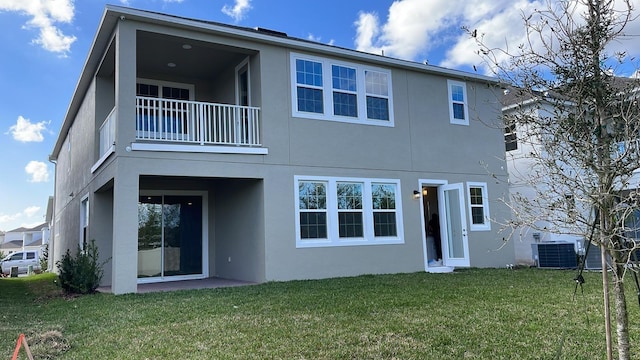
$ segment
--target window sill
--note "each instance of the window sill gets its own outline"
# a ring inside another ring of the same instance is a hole
[[[386,245],[395,245],[404,244],[403,239],[397,238],[379,238],[381,239],[371,240],[362,239],[358,240],[339,240],[335,241],[331,240],[302,240],[298,239],[296,242],[296,248],[308,248],[331,247],[354,246]]]

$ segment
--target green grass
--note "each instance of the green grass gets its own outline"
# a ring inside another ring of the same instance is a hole
[[[468,269],[449,274],[418,273],[262,284],[244,287],[114,296],[109,293],[70,298],[61,296],[50,274],[14,279],[0,279],[0,358],[10,358],[20,333],[25,333],[35,358],[87,359],[604,359],[601,273],[587,273],[584,294],[580,292],[573,298],[575,271],[527,269]],[[639,327],[640,313],[635,290],[629,277],[628,290],[633,357],[640,360]]]

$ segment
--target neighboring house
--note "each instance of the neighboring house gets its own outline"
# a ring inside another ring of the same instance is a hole
[[[30,228],[21,227],[5,232],[4,240],[0,245],[0,250],[7,254],[22,250],[40,250],[42,245],[48,240],[48,231],[49,227],[47,223],[44,223],[37,226]]]
[[[545,152],[531,137],[539,131],[530,132],[528,126],[515,122],[510,122],[514,117],[525,114],[534,118],[545,119],[555,119],[559,101],[569,107],[572,103],[559,93],[551,91],[543,91],[529,93],[510,87],[504,91],[503,102],[503,114],[506,120],[505,133],[506,158],[509,177],[509,189],[512,197],[517,194],[529,200],[535,200],[551,209],[558,206],[546,203],[537,196],[545,192],[557,195],[562,186],[555,183],[553,191],[546,191],[550,188],[544,180],[534,184],[531,179],[540,175],[535,168],[540,162],[533,158]],[[577,202],[568,191],[564,196],[571,205],[569,209],[559,208],[550,211],[558,211],[551,219],[538,218],[533,225],[515,228],[510,238],[514,244],[516,264],[543,266],[538,250],[544,248],[550,258],[550,264],[566,264],[570,266],[577,266],[576,255],[585,255],[586,238],[574,234],[587,233],[590,226],[576,221],[571,215],[571,211],[581,213],[580,217],[594,222],[594,211]],[[599,250],[591,250],[587,259],[587,267],[601,267]],[[633,83],[634,79],[614,78],[612,83],[621,89]],[[635,175],[622,191],[638,188],[640,176]],[[636,217],[630,220],[640,224],[640,212],[636,211]],[[576,176],[583,170],[575,168]],[[572,249],[571,253],[565,253],[563,249]],[[563,217],[567,219],[559,222]],[[538,154],[532,157],[532,153]]]
[[[511,196],[518,194],[528,199],[532,200],[536,198],[538,193],[545,185],[544,183],[532,184],[531,179],[532,172],[535,168],[535,160],[528,155],[535,150],[533,143],[529,138],[523,141],[523,134],[528,133],[522,124],[510,123],[505,126],[505,142],[507,167],[509,175],[509,185]],[[565,231],[542,219],[538,219],[533,226],[522,226],[514,229],[509,240],[514,244],[516,263],[522,265],[538,265],[538,257],[537,250],[538,244],[557,243],[573,244],[574,258],[576,252],[581,250],[583,241],[582,237],[567,235]],[[536,94],[525,93],[509,87],[504,91],[503,104],[503,112],[507,117],[514,112],[520,113],[539,118],[553,116],[553,96],[543,92]],[[539,229],[549,229],[544,231]]]
[[[496,200],[508,194],[501,126],[492,126],[501,121],[498,83],[493,78],[370,54],[294,38],[272,30],[244,28],[107,5],[50,159],[56,162],[54,219],[50,254],[57,262],[67,249],[95,240],[105,264],[103,283],[116,294],[136,292],[138,283],[204,278],[212,276],[256,282],[422,271],[448,271],[458,266],[501,267],[514,262],[513,248],[489,219],[510,217],[508,208]],[[432,236],[426,227],[431,214],[439,214],[440,233]],[[440,235],[443,260],[429,264],[436,256],[432,241]]]

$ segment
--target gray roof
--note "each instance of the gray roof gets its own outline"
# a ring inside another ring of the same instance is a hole
[[[49,225],[46,222],[31,228],[20,227],[6,232],[8,233],[12,233],[29,232],[37,232],[41,231]]]

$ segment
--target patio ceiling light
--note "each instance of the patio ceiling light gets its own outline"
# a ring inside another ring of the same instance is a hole
[[[172,62],[168,62],[170,63],[167,63],[167,66],[171,68],[175,68],[176,66],[176,64]]]

